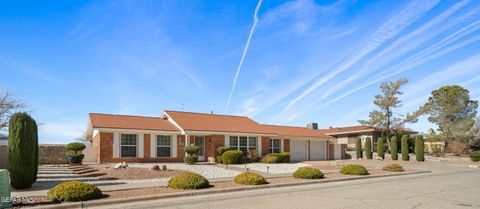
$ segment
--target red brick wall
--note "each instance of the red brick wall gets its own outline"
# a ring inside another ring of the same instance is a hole
[[[98,134],[92,139],[92,143],[93,147],[97,154],[96,158],[96,162],[99,163],[100,163],[100,134]]]
[[[328,148],[327,151],[327,160],[334,160],[334,144],[332,143],[327,143]]]
[[[270,144],[269,137],[261,137],[262,143],[262,156],[264,156],[270,152],[270,148],[269,150],[270,146],[269,148]]]
[[[208,157],[212,157],[216,158],[218,154],[217,151],[218,148],[221,147],[225,146],[225,136],[223,135],[211,135],[209,136],[205,136],[205,151],[206,157],[205,155],[205,160],[208,160]]]
[[[144,156],[145,160],[148,160],[150,157],[150,134],[144,134]]]
[[[113,133],[105,132],[101,132],[99,133],[100,137],[99,146],[100,147],[99,154],[99,162],[101,163],[108,162],[112,162],[113,160]]]
[[[288,139],[284,139],[284,152],[290,152],[290,140]]]

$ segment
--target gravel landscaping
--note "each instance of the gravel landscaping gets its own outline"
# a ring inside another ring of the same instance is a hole
[[[176,170],[156,171],[150,169],[142,168],[138,168],[116,169],[108,167],[97,168],[99,166],[90,166],[90,169],[88,170],[75,171],[75,173],[85,177],[95,177],[101,179],[106,179],[113,180],[117,179],[126,180],[137,180],[152,179],[165,178],[169,178],[181,172]]]
[[[252,171],[254,171],[262,173],[267,173],[267,168],[268,170],[268,174],[290,174],[296,171],[299,167],[310,166],[310,164],[302,163],[281,163],[273,164],[257,163],[253,163],[251,164],[247,164],[246,167],[250,169]],[[245,165],[230,165],[228,166],[234,167],[238,169],[245,169]]]
[[[155,165],[160,165],[158,166],[162,167],[162,165],[166,165],[168,169],[177,170],[188,171],[197,173],[203,176],[208,179],[219,178],[233,177],[239,174],[240,172],[239,171],[231,170],[232,169],[227,170],[224,168],[219,166],[207,164],[188,165],[183,163],[167,163],[163,164],[143,163],[133,163],[128,165],[131,167],[136,168],[151,168]]]

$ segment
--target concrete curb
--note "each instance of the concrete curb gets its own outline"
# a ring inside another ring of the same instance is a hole
[[[414,171],[416,172],[402,173],[396,173],[379,175],[371,176],[360,176],[350,177],[339,179],[331,179],[333,180],[324,179],[301,182],[294,182],[278,184],[272,184],[252,186],[246,186],[230,188],[225,188],[205,190],[199,190],[166,194],[143,196],[140,197],[120,198],[108,200],[97,200],[82,202],[70,203],[66,203],[55,205],[42,205],[29,208],[36,209],[61,209],[82,208],[86,208],[95,206],[99,206],[123,203],[136,202],[170,198],[181,197],[196,196],[201,195],[216,194],[220,193],[241,191],[250,190],[254,190],[275,188],[293,186],[307,185],[323,183],[337,182],[366,179],[400,176],[420,174],[427,173],[431,173],[431,171]]]

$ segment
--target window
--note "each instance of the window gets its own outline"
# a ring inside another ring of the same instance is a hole
[[[270,139],[270,153],[280,153],[281,151],[281,139]]]
[[[230,148],[234,150],[240,150],[244,152],[245,153],[247,153],[248,150],[257,149],[257,137],[238,136],[230,136]]]
[[[121,134],[121,145],[120,143],[121,149],[121,157],[136,157],[137,155],[137,135],[135,134]]]
[[[157,157],[171,157],[171,146],[172,148],[171,140],[171,136],[167,135],[157,135]]]

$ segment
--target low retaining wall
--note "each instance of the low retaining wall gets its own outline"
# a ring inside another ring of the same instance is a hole
[[[66,148],[64,144],[40,144],[39,147],[39,164],[65,164],[66,150]],[[6,145],[0,145],[0,169],[8,169],[9,165],[8,154],[8,146]]]

